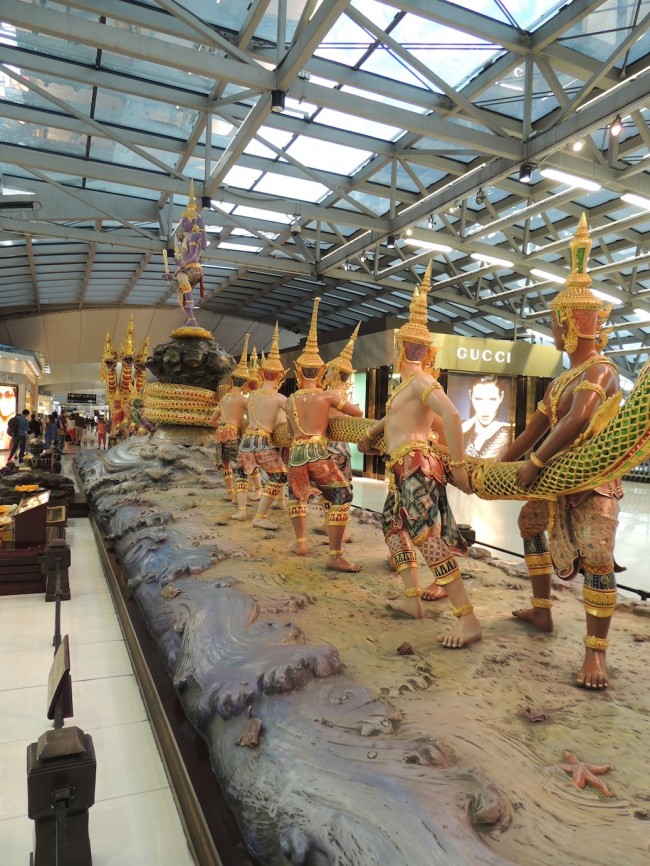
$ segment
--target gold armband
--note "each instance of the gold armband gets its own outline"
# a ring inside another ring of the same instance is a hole
[[[574,392],[590,390],[596,392],[601,398],[603,402],[607,399],[607,395],[605,390],[599,385],[595,383],[588,381],[583,381],[574,388]]]
[[[439,382],[435,381],[426,388],[423,392],[421,396],[421,401],[423,406],[427,406],[427,400],[430,394],[435,390],[441,389],[442,387]]]
[[[456,468],[466,467],[467,463],[467,461],[466,460],[462,460],[458,461],[450,460],[448,463],[448,465],[451,469]]]
[[[536,452],[532,452],[529,456],[529,460],[533,463],[534,466],[542,470],[547,464],[540,459],[535,453]]]
[[[338,411],[339,411],[345,406],[348,401],[348,400],[347,396],[344,396],[337,406],[334,408]]]

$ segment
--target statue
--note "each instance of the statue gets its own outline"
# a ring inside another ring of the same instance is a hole
[[[621,570],[614,561],[614,545],[622,487],[619,479],[602,483],[594,489],[559,497],[555,503],[539,500],[526,502],[520,514],[519,524],[533,594],[531,608],[513,611],[516,618],[549,633],[553,628],[551,609],[551,575],[553,568],[561,579],[572,579],[580,570],[584,577],[583,595],[586,615],[585,657],[577,677],[577,686],[603,690],[608,684],[605,657],[609,627],[616,605],[616,571]],[[610,312],[590,290],[591,279],[586,270],[591,244],[586,218],[583,213],[574,239],[570,242],[572,269],[564,288],[551,304],[553,335],[558,349],[566,351],[570,367],[551,383],[524,431],[510,446],[502,459],[506,461],[517,460],[534,447],[549,430],[549,434],[536,451],[532,451],[517,473],[517,483],[526,489],[535,482],[541,470],[558,455],[577,448],[601,429],[620,402],[618,372],[613,362],[600,353],[606,344],[606,335],[601,327]]]
[[[245,393],[249,374],[248,365],[248,344],[250,335],[246,333],[241,358],[231,375],[231,387],[222,397],[208,422],[215,428],[216,457],[215,466],[222,466],[224,484],[230,501],[235,505],[236,501],[232,467],[236,464],[247,404]]]
[[[362,411],[349,402],[346,394],[335,390],[323,390],[324,363],[318,352],[317,333],[317,312],[320,298],[315,298],[310,328],[304,350],[295,363],[299,389],[286,402],[286,411],[289,429],[292,438],[288,466],[289,486],[289,512],[296,538],[295,553],[302,556],[307,555],[306,528],[307,501],[314,487],[320,491],[323,499],[329,543],[328,569],[345,572],[357,572],[361,570],[361,564],[351,562],[344,557],[341,547],[347,523],[352,493],[351,486],[329,456],[326,433],[331,409],[335,409],[346,415],[361,417]]]
[[[444,463],[432,447],[431,433],[436,413],[441,417],[450,458],[448,465],[454,484],[465,493],[471,493],[464,455],[461,424],[457,410],[431,372],[430,359],[435,352],[427,326],[427,299],[431,269],[429,264],[420,288],[416,286],[411,304],[409,321],[397,331],[398,363],[402,381],[387,402],[386,415],[367,430],[360,443],[361,450],[372,454],[372,440],[383,432],[388,453],[386,466],[389,489],[383,512],[383,530],[394,567],[400,574],[405,585],[404,597],[388,603],[392,609],[416,618],[423,618],[422,591],[420,587],[414,544],[419,547],[434,577],[428,598],[435,597],[436,588],[444,587],[458,621],[450,631],[437,638],[447,648],[462,647],[482,639],[482,631],[468,598],[454,554],[466,552],[466,545],[459,532],[448,504],[445,488],[447,477]]]
[[[326,365],[323,381],[325,389],[337,391],[343,394],[349,394],[352,386],[352,378],[354,371],[351,361],[361,322],[355,328],[348,342],[340,354]],[[351,462],[351,452],[348,442],[335,441],[328,438],[328,451],[330,457],[352,487],[353,480]],[[341,417],[343,413],[333,408],[330,412],[330,418]],[[352,541],[346,527],[343,542]]]
[[[266,517],[271,506],[279,498],[287,481],[287,471],[278,451],[271,440],[275,427],[287,420],[284,412],[285,398],[277,392],[285,373],[279,354],[279,330],[276,322],[271,348],[267,357],[262,356],[260,371],[261,387],[249,393],[247,408],[248,426],[242,437],[237,459],[235,489],[238,508],[232,519],[246,520],[246,514],[249,478],[257,468],[266,472],[267,480],[263,487],[256,515],[252,522],[252,526],[273,531],[279,527]],[[253,364],[249,377],[249,385],[257,370]]]
[[[200,289],[200,298],[204,298],[203,270],[200,262],[201,252],[207,248],[207,237],[204,223],[196,208],[193,180],[191,180],[188,204],[175,231],[175,254],[176,268],[172,276],[167,270],[165,277],[169,282],[174,277],[178,285],[178,302],[186,317],[183,328],[199,328],[194,312],[193,289],[198,282]]]

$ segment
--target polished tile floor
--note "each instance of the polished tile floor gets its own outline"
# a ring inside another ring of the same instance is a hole
[[[96,800],[89,813],[91,847],[94,866],[190,866],[194,864],[140,693],[100,562],[89,519],[70,519],[67,536],[71,549],[70,585],[72,598],[61,605],[61,632],[69,635],[73,689],[74,717],[68,721],[92,736],[97,760]],[[3,866],[27,866],[33,846],[33,823],[27,816],[26,747],[52,725],[46,718],[47,681],[53,655],[54,603],[46,603],[42,595],[17,595],[0,598],[0,861]]]

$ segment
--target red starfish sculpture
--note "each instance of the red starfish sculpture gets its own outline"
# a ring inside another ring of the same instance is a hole
[[[568,763],[559,765],[559,767],[567,773],[572,775],[572,783],[582,790],[588,784],[602,792],[607,797],[613,796],[612,792],[608,789],[604,781],[598,778],[613,769],[613,765],[596,765],[584,763],[579,761],[575,753],[565,750],[563,754]]]

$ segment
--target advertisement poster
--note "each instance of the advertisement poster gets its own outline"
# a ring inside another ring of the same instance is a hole
[[[461,417],[465,452],[468,456],[499,459],[513,440],[514,428],[514,378],[509,376],[476,375],[457,373],[449,373],[447,393],[455,405]]]
[[[0,384],[0,449],[5,450],[9,450],[11,446],[11,440],[7,433],[7,426],[9,419],[15,415],[17,410],[17,390],[16,386]]]

